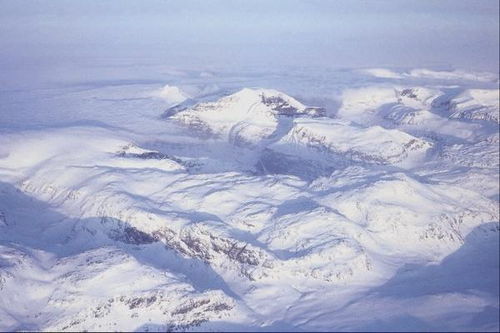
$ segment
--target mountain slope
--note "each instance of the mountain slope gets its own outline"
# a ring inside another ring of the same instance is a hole
[[[0,330],[80,330],[223,331],[227,330],[278,331],[380,330],[386,328],[443,330],[498,329],[498,289],[493,288],[499,277],[494,245],[499,236],[498,181],[498,133],[492,122],[481,119],[449,119],[449,102],[468,89],[400,82],[346,90],[337,113],[316,107],[309,107],[280,91],[268,89],[228,89],[237,92],[223,97],[193,97],[172,107],[168,100],[159,106],[157,97],[114,103],[126,127],[110,126],[105,123],[82,122],[3,131],[0,140]],[[104,91],[98,89],[67,96],[93,101],[91,105],[111,107]],[[115,98],[132,90],[109,88]],[[477,97],[474,102],[487,109],[491,103]]]

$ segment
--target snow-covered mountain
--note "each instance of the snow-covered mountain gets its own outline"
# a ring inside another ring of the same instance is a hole
[[[337,111],[308,105],[278,90],[257,88],[231,89],[219,82],[223,89],[162,87],[128,87],[66,92],[48,99],[51,106],[66,107],[79,100],[79,110],[95,122],[79,120],[73,123],[3,131],[0,142],[0,330],[121,331],[254,330],[307,331],[405,329],[409,320],[416,329],[498,329],[498,239],[499,235],[498,182],[498,100],[494,99],[495,89],[448,86],[411,81],[424,78],[378,70],[367,73],[390,81],[380,84],[343,89]],[[104,118],[101,108],[115,112]],[[218,80],[216,74],[202,80]],[[221,97],[226,88],[233,92]]]
[[[394,164],[402,161],[415,153],[424,153],[432,147],[432,143],[412,136],[404,132],[394,129],[385,129],[379,126],[361,127],[342,120],[322,119],[296,119],[291,129],[282,139],[272,145],[270,149],[282,152],[287,152],[301,156],[309,156],[311,152],[324,153],[346,163],[356,162],[382,164]]]
[[[255,145],[266,139],[270,138],[282,129],[285,122],[283,118],[303,115],[318,116],[322,115],[323,110],[319,108],[309,108],[291,97],[275,90],[263,89],[251,89],[245,88],[238,92],[214,102],[200,103],[188,108],[182,109],[177,112],[171,109],[167,110],[168,115],[198,134],[210,137],[222,137],[238,146]]]
[[[498,124],[500,120],[500,106],[499,102],[500,90],[496,89],[497,90],[492,89],[488,90],[484,89],[470,89],[461,93],[454,98],[450,100],[450,110],[452,113],[449,117],[456,118],[465,119],[484,120],[491,121]]]

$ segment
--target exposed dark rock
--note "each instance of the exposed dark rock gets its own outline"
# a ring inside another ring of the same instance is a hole
[[[407,88],[408,89],[404,89],[400,92],[400,96],[405,96],[409,98],[417,98],[417,95],[415,94],[413,89]]]
[[[121,235],[122,236],[115,237],[115,239],[130,244],[134,244],[138,245],[143,244],[149,244],[157,241],[157,239],[149,234],[132,227],[126,227]]]

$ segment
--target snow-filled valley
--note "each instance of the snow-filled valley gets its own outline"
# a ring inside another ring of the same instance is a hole
[[[115,72],[101,73],[99,68],[90,68],[86,82],[71,77],[39,86],[10,86],[0,92],[0,331],[28,330],[65,331],[268,331],[499,330],[499,83],[497,74],[454,71],[367,69],[252,74],[241,72],[173,69],[159,66],[143,72],[141,68],[118,68]]]

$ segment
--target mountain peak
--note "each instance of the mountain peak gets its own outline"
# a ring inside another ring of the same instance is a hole
[[[284,124],[289,122],[285,118],[304,116],[316,117],[324,115],[324,110],[320,108],[307,107],[292,97],[276,90],[259,88],[244,88],[236,92],[213,102],[203,102],[186,108],[172,109],[167,110],[165,116],[176,120],[180,123],[187,126],[200,135],[212,137],[227,137],[230,142],[239,144],[252,145],[272,137],[278,129],[283,130]]]

